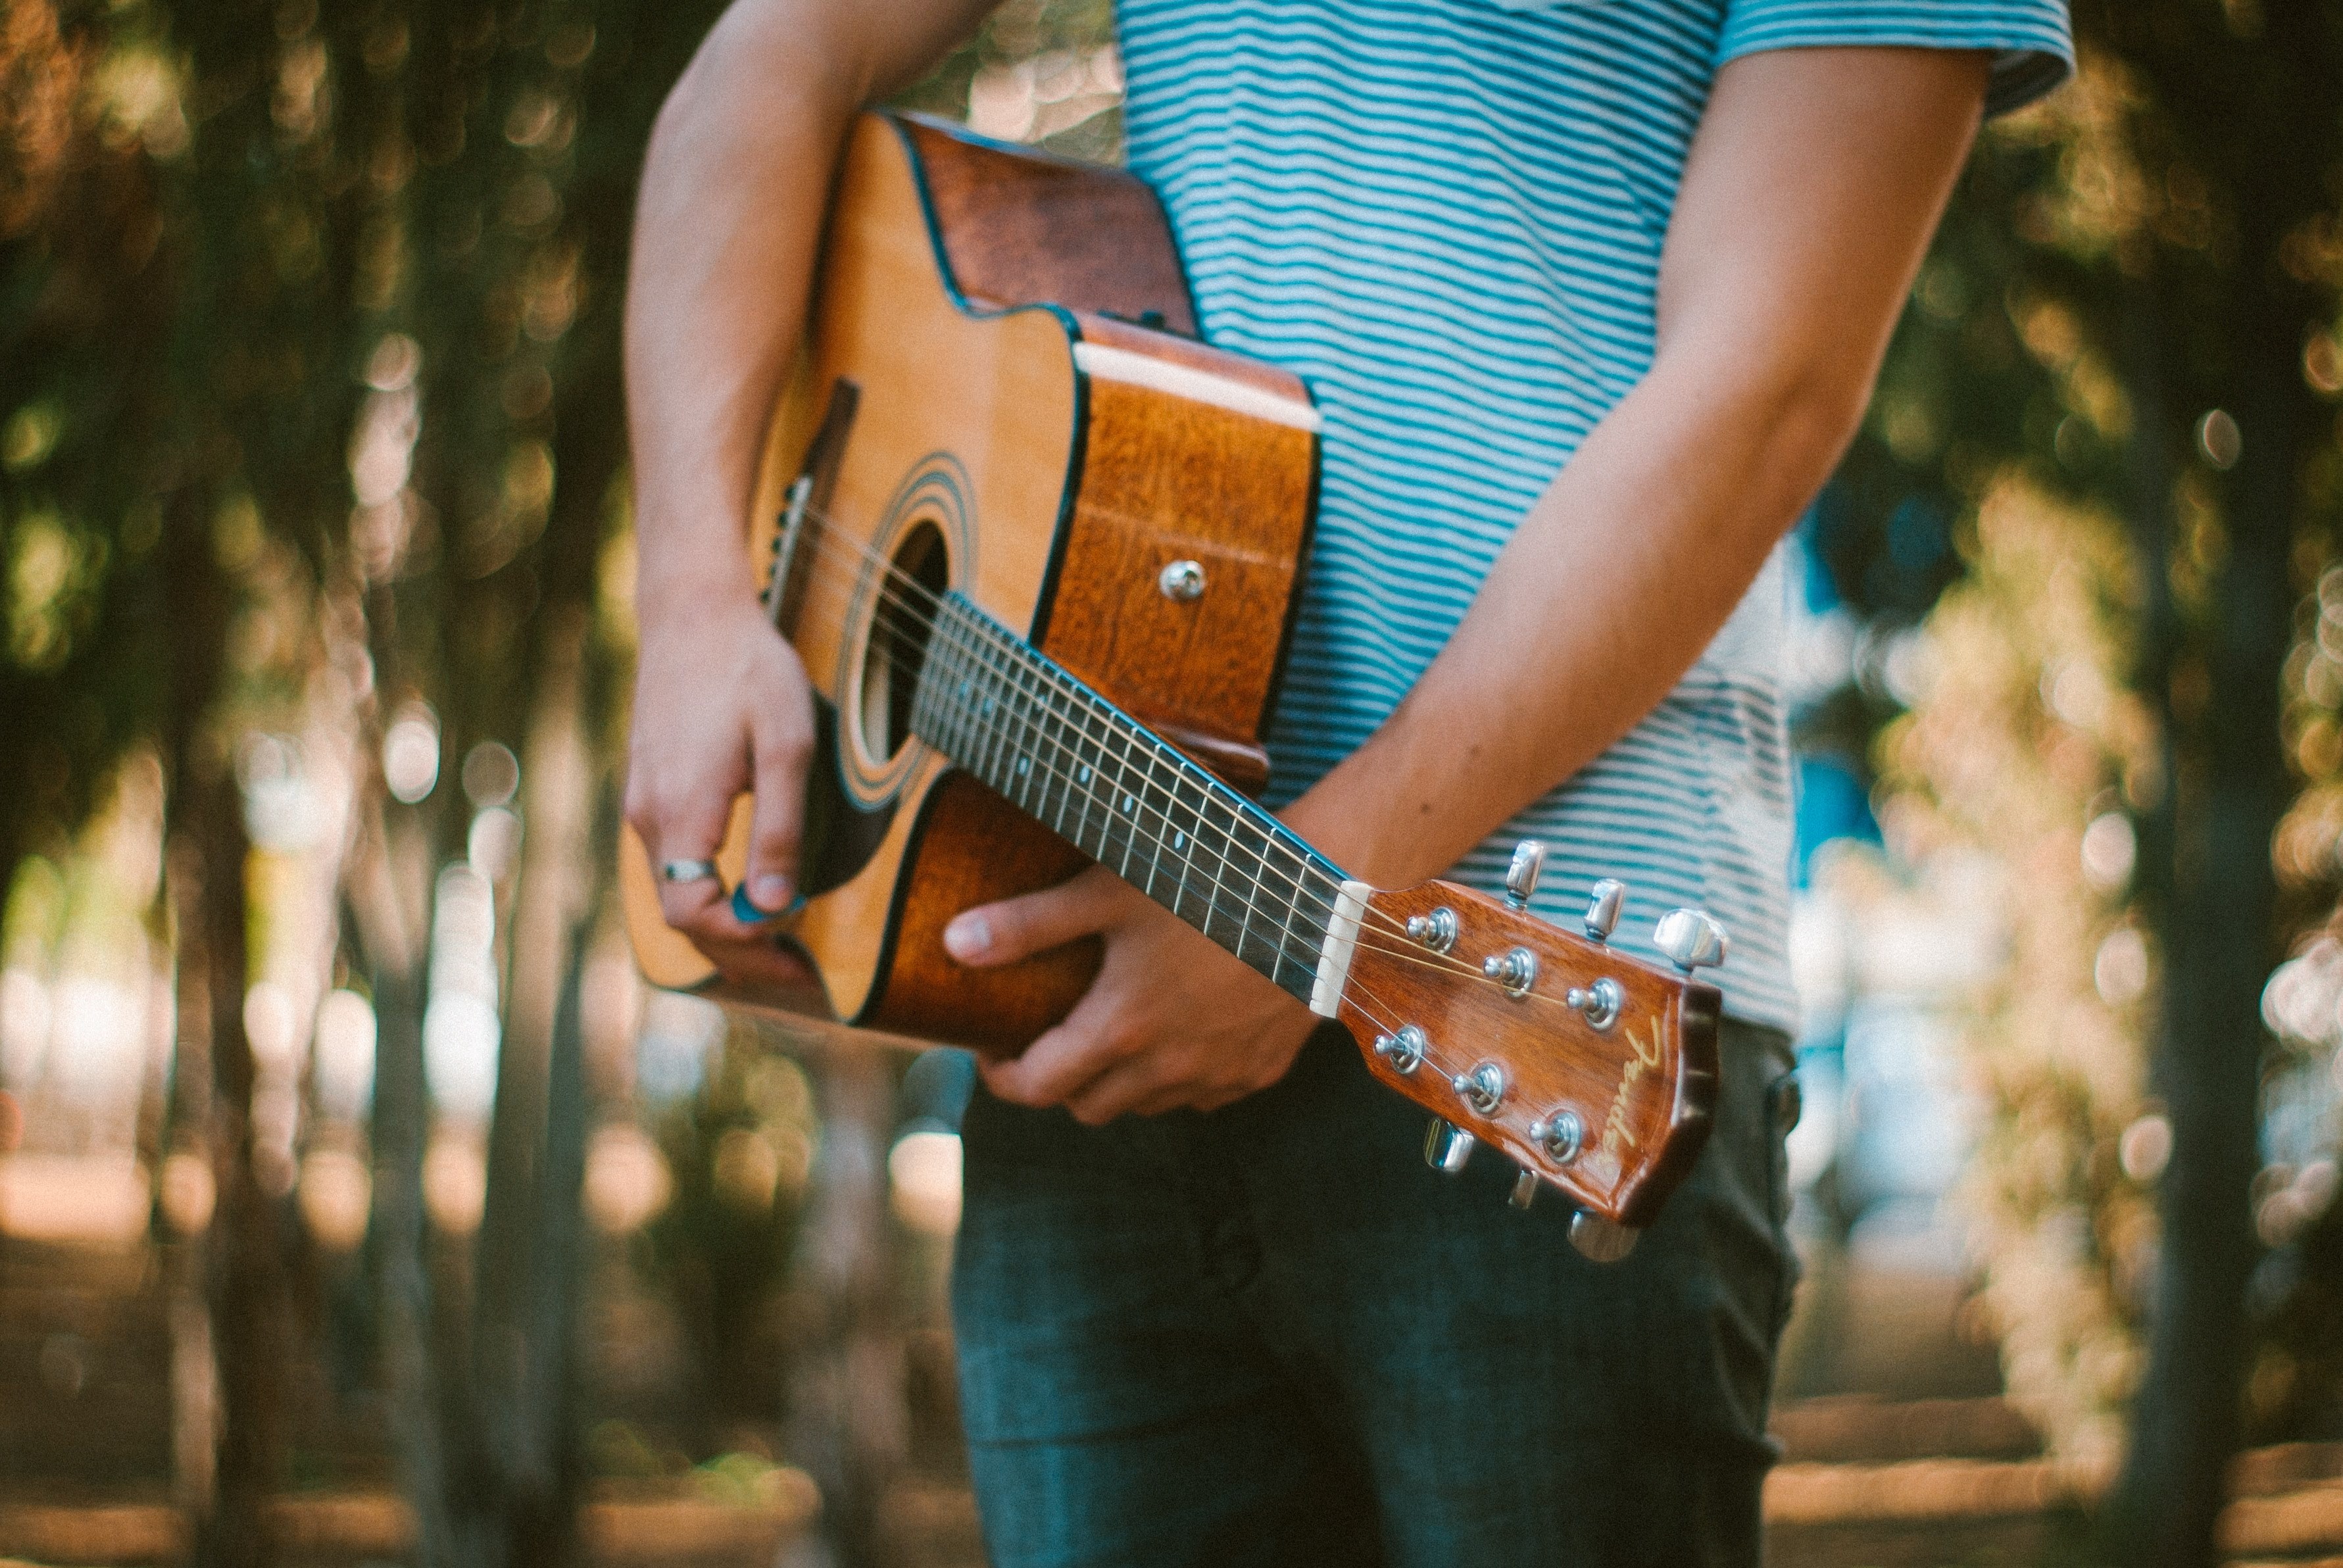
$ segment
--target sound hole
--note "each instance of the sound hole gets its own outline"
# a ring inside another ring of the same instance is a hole
[[[884,770],[911,739],[911,719],[920,672],[925,658],[936,604],[948,586],[948,558],[941,533],[932,521],[921,520],[905,532],[892,555],[893,572],[880,588],[861,673],[860,705],[862,736],[869,757]]]

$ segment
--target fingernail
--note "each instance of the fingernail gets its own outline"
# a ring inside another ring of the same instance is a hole
[[[768,913],[777,913],[786,910],[791,900],[792,891],[790,880],[787,876],[769,873],[753,878],[751,897],[757,906]]]
[[[988,923],[982,916],[970,913],[958,917],[949,923],[943,934],[943,943],[951,956],[963,961],[972,961],[981,957],[990,945],[990,938]]]

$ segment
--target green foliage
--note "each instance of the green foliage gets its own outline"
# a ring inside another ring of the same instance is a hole
[[[5,126],[0,242],[0,696],[14,732],[34,738],[0,760],[0,851],[57,838],[84,812],[112,757],[142,733],[178,739],[224,762],[233,731],[279,723],[318,693],[319,649],[358,639],[326,696],[365,706],[375,680],[441,709],[452,748],[521,735],[549,637],[569,639],[594,597],[623,451],[617,333],[635,173],[655,107],[719,5],[313,4],[140,0],[60,20],[46,0],[11,0],[0,75],[28,83]]]
[[[2316,653],[2322,602],[2294,611],[2330,554],[2342,456],[2331,402],[2343,386],[2336,339],[2343,137],[2328,84],[2343,65],[2343,25],[2333,6],[2084,4],[2082,77],[2043,106],[1990,129],[1919,286],[1845,487],[1874,518],[1916,492],[1943,508],[1970,574],[1934,628],[1984,659],[1976,628],[1998,625],[1996,660],[2018,655],[2074,613],[2045,606],[2063,574],[2047,556],[2024,569],[1973,520],[2010,495],[2077,520],[2065,536],[2078,566],[2119,539],[2132,564],[2092,590],[2123,637],[2035,652],[2036,690],[2012,686],[1989,705],[1968,676],[1921,704],[1968,701],[1976,739],[2021,778],[2096,748],[2096,762],[2020,813],[1975,810],[1979,748],[1892,746],[1887,761],[2006,853],[2038,839],[2016,915],[2017,994],[1988,1000],[1977,1060],[1992,1113],[1975,1184],[1990,1219],[1986,1291],[2008,1329],[2012,1382],[2094,1470],[2104,1465],[2103,1432],[2143,1368],[2130,1487],[2133,1540],[2192,1562],[2210,1532],[2240,1368],[2258,1070],[2285,1071],[2259,1029],[2255,1005],[2284,930],[2329,917],[2339,866],[2331,851],[2338,683]],[[2271,1432],[2305,1430],[2307,1380],[2272,1369],[2337,1366],[2331,1327],[2290,1351],[2318,1315],[2291,1303],[2335,1301],[2333,1220],[2256,1278],[2256,1298],[2278,1328],[2254,1377],[2253,1408]],[[2029,1029],[2026,1022],[2106,1013],[2107,983],[2075,991],[2103,934],[2128,921],[2155,963],[2146,1007],[2087,1027]],[[2127,821],[2138,848],[2136,873],[2116,888],[2079,888],[2066,845],[2101,817]],[[2080,659],[2116,689],[2127,735],[2096,735],[2059,711],[2057,663]],[[2144,1279],[2137,1181],[2150,1184],[2164,1217],[2157,1272]],[[1848,528],[1837,564],[1868,580],[1880,532]],[[2278,837],[2280,886],[2266,853],[2287,798],[2305,773],[2320,783]],[[2141,1120],[2165,1124],[2169,1163],[2122,1141]],[[2096,1285],[2059,1297],[2046,1289],[2045,1261]],[[2077,1053],[2114,1060],[2131,1052],[2124,1071],[2077,1071]],[[2032,824],[2027,814],[2063,799],[2066,819]]]

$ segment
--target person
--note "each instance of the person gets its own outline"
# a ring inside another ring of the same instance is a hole
[[[1443,874],[1493,887],[1519,837],[1554,847],[1537,907],[1569,920],[1600,876],[1632,884],[1624,942],[1672,903],[1704,906],[1731,931],[1718,1125],[1693,1175],[1625,1261],[1600,1266],[1571,1250],[1564,1203],[1509,1212],[1499,1160],[1443,1177],[1414,1158],[1423,1120],[1292,1000],[1103,871],[959,917],[945,941],[960,962],[990,965],[1096,933],[1104,964],[1075,1011],[1015,1060],[987,1064],[965,1120],[966,1199],[953,1286],[964,1419],[987,1548],[995,1563],[1725,1564],[1757,1562],[1771,1362],[1793,1284],[1782,1141],[1795,1111],[1785,937],[1788,785],[1778,681],[1785,588],[1777,548],[1856,431],[1898,313],[1982,117],[2047,91],[2072,67],[2064,0],[1122,0],[1128,162],[1162,198],[1209,341],[1300,373],[1324,413],[1320,514],[1272,743],[1272,805],[1351,875],[1383,887]],[[738,791],[755,789],[748,895],[764,911],[789,904],[811,714],[802,670],[758,611],[738,555],[762,426],[801,325],[830,171],[852,115],[914,81],[980,20],[987,0],[736,0],[666,103],[645,163],[627,321],[641,631],[628,814],[658,859],[707,857]],[[712,954],[775,962],[714,879],[667,886],[665,915]]]

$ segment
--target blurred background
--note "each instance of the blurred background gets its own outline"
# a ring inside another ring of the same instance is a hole
[[[719,7],[713,0],[0,0],[0,1557],[46,1563],[973,1564],[980,1560],[958,1443],[943,1279],[957,1213],[965,1061],[750,1023],[639,985],[616,924],[611,855],[630,651],[631,556],[616,352],[632,186],[652,113]],[[1778,1380],[1773,1558],[1786,1564],[2276,1563],[2343,1560],[2343,7],[2306,0],[2084,0],[2079,80],[1988,131],[1916,288],[1859,444],[1795,536],[1801,1120],[1791,1142],[1803,1282]],[[1013,0],[910,102],[1084,157],[1118,156],[1120,74],[1104,0]]]

